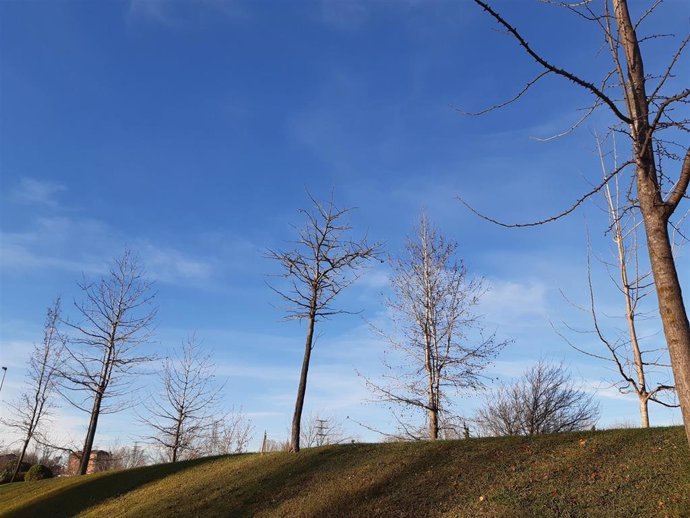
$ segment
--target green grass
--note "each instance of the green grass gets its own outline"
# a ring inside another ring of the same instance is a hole
[[[506,517],[690,517],[690,453],[681,427],[643,430],[619,430],[554,435],[534,438],[499,438],[413,443],[343,445],[304,450],[297,455],[282,453],[227,456],[85,476],[0,486],[0,516],[17,517],[65,516],[118,517],[204,517],[239,516],[276,517],[371,516]]]

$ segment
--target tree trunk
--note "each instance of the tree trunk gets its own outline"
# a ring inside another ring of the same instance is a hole
[[[178,450],[180,445],[182,421],[182,416],[178,414],[178,421],[177,421],[172,451],[172,455],[171,460],[174,464],[177,460],[178,454]]]
[[[649,428],[650,426],[648,408],[648,401],[649,403],[648,395],[645,393],[637,395],[639,396],[640,409],[641,421],[641,428]]]
[[[676,389],[683,417],[687,439],[690,445],[690,324],[686,313],[668,232],[668,220],[675,208],[663,201],[657,173],[653,143],[653,129],[649,122],[649,99],[646,94],[644,65],[637,36],[631,20],[626,0],[614,0],[613,5],[619,31],[619,38],[625,54],[627,69],[626,103],[630,116],[630,127],[636,163],[637,192],[645,226],[649,256],[659,304],[659,310],[674,375]],[[676,187],[684,191],[680,182]]]
[[[30,437],[27,437],[23,444],[21,452],[18,458],[16,466],[12,476],[9,482],[14,482],[21,468],[21,464],[23,460],[30,441]]]
[[[684,305],[682,293],[674,260],[667,225],[667,218],[661,211],[662,207],[645,207],[644,196],[640,194],[640,200],[645,223],[650,260],[655,283],[661,317],[675,381],[675,386],[683,417],[687,439],[690,445],[690,325]]]
[[[438,418],[438,410],[435,408],[431,408],[428,410],[429,418],[429,436],[430,440],[437,440],[438,438],[439,425]]]
[[[101,391],[96,393],[92,410],[88,429],[80,461],[79,475],[83,475],[86,474],[93,446],[100,410],[102,399]]]
[[[289,452],[299,452],[300,448],[301,417],[303,408],[306,390],[308,372],[313,339],[316,315],[313,311],[309,317],[309,325],[306,339],[304,357],[301,372],[292,424],[290,448]]]

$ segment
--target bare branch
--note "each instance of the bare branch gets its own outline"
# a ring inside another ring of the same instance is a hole
[[[599,409],[592,397],[576,386],[562,365],[549,364],[542,360],[526,371],[521,379],[509,386],[503,386],[491,396],[484,406],[477,412],[476,421],[483,430],[492,435],[533,435],[573,431],[587,429],[594,425],[599,415]]]
[[[462,204],[477,216],[487,221],[502,227],[509,228],[522,228],[538,226],[556,221],[568,215],[574,211],[585,201],[602,190],[607,184],[612,179],[628,166],[635,162],[627,161],[608,176],[604,180],[591,190],[576,200],[570,207],[558,214],[541,220],[525,223],[509,223],[503,222],[481,213],[459,196],[457,198]]]
[[[546,70],[541,73],[531,80],[527,82],[523,89],[513,97],[501,103],[494,105],[482,110],[474,112],[470,112],[464,111],[456,107],[452,108],[464,115],[473,116],[479,116],[500,109],[520,99],[530,88],[532,86],[552,71]]]
[[[535,52],[519,32],[491,7],[485,2],[481,0],[472,0],[479,5],[494,18],[497,22],[508,30],[531,57],[547,70],[568,79],[578,85],[584,88],[592,93],[610,107],[614,114],[623,122],[629,124],[633,121],[621,112],[613,101],[593,84],[580,78],[564,69],[558,68],[550,63],[540,55]]]

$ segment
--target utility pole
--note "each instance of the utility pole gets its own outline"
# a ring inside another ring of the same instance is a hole
[[[328,436],[329,435],[328,420],[326,419],[316,419],[317,425],[317,429],[316,433],[317,439],[317,446],[322,446],[327,444]]]
[[[263,438],[261,446],[260,452],[262,455],[266,452],[267,444],[267,433],[268,432],[264,431]]]

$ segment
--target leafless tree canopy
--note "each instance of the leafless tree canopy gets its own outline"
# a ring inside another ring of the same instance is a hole
[[[161,376],[162,389],[159,398],[143,404],[149,415],[143,417],[143,421],[154,431],[147,439],[162,448],[169,461],[173,462],[198,455],[204,438],[217,426],[215,417],[221,386],[215,385],[213,361],[210,356],[202,351],[193,334],[183,344],[178,354],[163,361]],[[216,433],[222,433],[221,429],[215,428]]]
[[[363,265],[378,254],[379,244],[369,244],[366,238],[356,241],[348,239],[351,227],[344,221],[351,209],[338,209],[332,200],[323,204],[310,196],[313,206],[311,210],[299,209],[306,221],[292,250],[286,251],[269,250],[267,256],[280,264],[284,272],[278,276],[286,279],[287,287],[273,288],[287,304],[286,310],[288,319],[307,320],[308,324],[304,355],[291,431],[291,451],[296,452],[300,450],[300,429],[311,353],[314,343],[314,329],[317,321],[345,312],[335,308],[333,304],[336,297],[356,280]]]
[[[635,190],[630,192],[629,209],[640,211],[645,231],[648,251],[662,321],[687,437],[690,444],[690,328],[672,248],[669,226],[677,230],[671,218],[686,197],[690,179],[690,148],[687,143],[690,124],[687,107],[690,102],[690,88],[675,79],[690,38],[690,32],[683,34],[665,60],[645,60],[645,41],[663,36],[659,34],[641,35],[645,22],[663,3],[656,0],[634,20],[628,0],[605,0],[570,3],[554,0],[547,3],[569,10],[582,20],[596,24],[600,29],[611,56],[610,70],[599,81],[583,78],[551,60],[531,45],[523,34],[485,0],[473,0],[507,32],[540,68],[539,74],[523,88],[516,97],[483,111],[499,108],[518,99],[546,75],[563,78],[592,95],[593,100],[584,117],[560,135],[568,133],[600,107],[606,107],[613,121],[609,127],[610,132],[625,134],[630,143],[630,156],[613,173],[559,214],[526,224],[506,224],[480,214],[484,219],[509,227],[533,226],[556,220],[574,211],[584,200],[598,192],[613,178],[624,171],[632,170]]]
[[[347,238],[352,228],[345,221],[352,208],[339,209],[332,200],[321,202],[310,196],[312,209],[297,209],[305,220],[304,228],[298,229],[299,238],[294,242],[294,249],[286,251],[269,250],[266,255],[279,263],[283,272],[276,277],[286,278],[287,286],[273,289],[284,300],[288,319],[312,319],[316,321],[346,312],[333,306],[334,299],[358,278],[362,267],[367,261],[375,257],[380,247],[378,243],[370,244],[366,238],[356,241]]]
[[[336,418],[332,417],[327,417],[319,413],[309,416],[301,431],[301,445],[304,447],[318,447],[333,444],[338,444],[346,442],[351,438],[344,433],[342,422]]]
[[[17,465],[10,481],[14,481],[32,439],[39,439],[42,427],[51,407],[55,404],[54,398],[60,370],[62,366],[64,351],[64,337],[59,333],[58,326],[61,308],[60,299],[56,298],[52,306],[48,308],[44,325],[44,336],[41,344],[34,344],[29,361],[27,376],[26,390],[22,392],[17,401],[8,405],[13,415],[2,419],[3,424],[20,432],[23,436],[23,440],[18,457]]]
[[[100,414],[120,410],[121,404],[105,406],[106,399],[117,401],[132,388],[128,378],[142,363],[150,361],[152,357],[139,354],[139,347],[150,340],[151,330],[156,311],[153,305],[154,294],[151,283],[146,280],[136,258],[127,250],[121,258],[115,260],[109,273],[96,282],[83,281],[79,283],[84,299],[74,303],[79,319],[75,321],[65,320],[65,324],[71,331],[66,349],[66,364],[61,373],[63,396],[76,407],[90,414],[90,422],[87,430],[80,469],[81,475],[86,472]]]
[[[414,237],[408,240],[403,257],[391,259],[393,274],[391,280],[393,296],[386,301],[394,326],[393,334],[378,330],[391,346],[394,357],[400,358],[401,365],[392,365],[386,360],[387,374],[381,384],[367,379],[367,383],[380,400],[423,411],[428,421],[428,438],[437,440],[442,421],[448,421],[448,393],[481,388],[485,379],[483,371],[507,343],[496,340],[493,334],[485,335],[480,321],[474,311],[484,290],[481,280],[469,278],[463,263],[456,259],[457,243],[448,241],[422,216]],[[399,420],[399,424],[408,435],[413,436],[417,426]]]
[[[200,442],[200,451],[203,456],[234,454],[247,452],[249,444],[253,436],[254,428],[251,422],[245,414],[241,411],[232,411],[228,414],[221,418],[214,420],[207,434]]]
[[[573,348],[589,356],[612,364],[617,375],[616,385],[622,393],[633,393],[638,397],[642,427],[650,427],[649,402],[653,402],[666,406],[677,406],[674,400],[675,388],[672,383],[667,350],[659,342],[659,335],[647,336],[639,330],[639,322],[650,318],[650,313],[642,308],[653,288],[651,273],[640,264],[639,251],[639,215],[637,211],[625,211],[623,206],[626,193],[617,178],[607,184],[603,190],[605,205],[603,209],[609,217],[609,233],[613,242],[613,260],[600,259],[616,291],[622,298],[622,320],[618,314],[611,315],[599,310],[596,303],[595,286],[592,277],[592,251],[588,249],[588,273],[589,305],[580,309],[590,315],[594,330],[580,330],[567,325],[568,330],[581,334],[593,333],[605,348],[607,355],[586,349],[559,332]],[[601,142],[597,140],[602,169],[605,178],[608,174]],[[607,326],[607,322],[625,320],[625,329]],[[615,168],[616,156],[614,146],[613,160]]]
[[[599,414],[598,406],[593,400],[592,396],[577,388],[562,364],[551,364],[541,361],[525,372],[522,378],[512,385],[500,387],[497,392],[490,396],[485,406],[478,411],[476,420],[481,429],[491,435],[532,435],[575,431],[591,428],[597,421]]]
[[[132,446],[122,446],[116,445],[108,448],[111,456],[108,468],[114,470],[129,469],[144,466],[149,464],[150,460],[149,456],[144,448],[143,448],[136,443]]]

